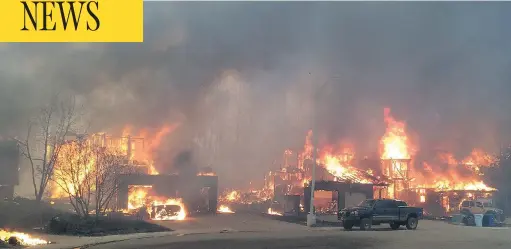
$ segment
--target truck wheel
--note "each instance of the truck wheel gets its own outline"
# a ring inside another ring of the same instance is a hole
[[[400,224],[395,222],[391,222],[390,224],[390,228],[393,230],[398,230],[400,226]]]
[[[343,228],[346,230],[352,230],[352,229],[354,225],[354,223],[350,222],[345,222],[347,223],[343,223]]]
[[[414,217],[409,217],[406,222],[406,228],[409,230],[415,230],[417,228],[418,224],[418,219]]]
[[[360,223],[360,230],[366,231],[371,229],[372,223],[372,221],[371,220],[367,218],[363,218]]]

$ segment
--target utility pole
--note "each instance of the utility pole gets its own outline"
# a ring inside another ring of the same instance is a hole
[[[312,226],[316,224],[316,219],[314,207],[314,198],[315,188],[317,160],[316,158],[317,142],[316,125],[316,101],[314,101],[314,107],[313,122],[311,130],[312,130],[312,161],[313,159],[312,168],[311,187],[310,202],[310,206],[309,213],[307,216],[307,226]]]
[[[316,128],[317,123],[316,121],[318,117],[316,114],[318,109],[317,105],[320,93],[324,86],[332,79],[340,79],[336,76],[329,79],[321,85],[319,87],[313,94],[313,104],[312,127],[311,126],[312,133],[312,161],[313,159],[312,168],[311,190],[310,199],[310,206],[309,213],[307,216],[307,226],[311,227],[316,224],[316,217],[314,207],[314,200],[315,184],[316,178],[317,156],[317,135]],[[309,77],[311,74],[309,71]]]

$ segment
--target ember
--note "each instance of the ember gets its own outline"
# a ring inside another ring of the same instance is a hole
[[[225,199],[227,199],[229,201],[235,201],[239,199],[240,199],[240,193],[238,191],[234,190],[232,191],[227,193]]]
[[[13,241],[15,237],[15,243],[24,246],[30,246],[48,244],[51,242],[36,238],[35,238],[30,235],[25,233],[15,232],[11,232],[4,230],[0,230],[0,237],[3,241],[8,242],[11,240],[11,244],[13,244]]]
[[[213,172],[200,172],[196,175],[201,176],[215,176],[217,175]]]

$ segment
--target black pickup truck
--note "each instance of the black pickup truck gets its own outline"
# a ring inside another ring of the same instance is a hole
[[[353,226],[360,227],[361,230],[370,230],[372,225],[379,225],[383,223],[388,223],[393,230],[397,230],[402,224],[409,230],[415,230],[418,224],[418,220],[422,218],[423,212],[423,208],[413,207],[409,207],[404,201],[389,199],[369,199],[364,201],[355,207],[347,208],[343,209],[338,212],[338,219],[342,222],[344,229],[351,230]]]

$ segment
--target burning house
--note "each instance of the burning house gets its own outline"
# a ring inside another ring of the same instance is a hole
[[[272,205],[272,211],[279,210],[285,213],[289,213],[294,212],[294,209],[287,210],[286,206],[292,207],[299,205],[308,213],[310,200],[310,182],[312,178],[312,171],[315,164],[316,179],[315,205],[317,212],[324,213],[330,213],[335,212],[339,206],[344,206],[353,204],[352,197],[356,201],[362,198],[372,197],[374,191],[378,192],[382,189],[386,189],[386,184],[376,177],[373,177],[370,170],[361,170],[369,160],[356,161],[354,155],[352,148],[346,147],[335,148],[331,147],[319,150],[316,165],[312,159],[312,150],[311,139],[312,133],[309,132],[306,138],[305,146],[302,152],[297,153],[296,160],[296,164],[290,163],[289,157],[293,157],[293,152],[287,149],[284,154],[284,165],[279,171],[271,171],[268,175],[265,187],[272,189],[273,197],[274,201],[282,204],[280,208],[276,205]],[[296,204],[290,202],[290,200],[295,200]],[[293,197],[298,195],[300,198]]]
[[[456,160],[452,154],[444,151],[440,151],[435,154],[438,156],[431,156],[429,161],[422,160],[423,169],[420,171],[415,172],[415,176],[411,180],[411,188],[407,191],[408,199],[415,205],[424,207],[429,214],[436,216],[441,216],[458,211],[460,203],[464,200],[486,199],[490,198],[498,190],[488,186],[480,179],[481,173],[480,167],[488,167],[493,164],[494,159],[476,148],[469,156],[462,160]],[[435,165],[434,169],[431,165]]]
[[[353,147],[348,142],[337,146],[324,146],[317,149],[315,207],[317,212],[330,212],[346,205],[355,205],[357,201],[366,198],[393,198],[405,200],[411,204],[424,207],[426,211],[436,216],[441,216],[456,210],[463,199],[490,198],[495,189],[488,186],[481,180],[481,167],[487,167],[493,164],[493,157],[479,149],[474,149],[471,154],[462,160],[458,160],[450,153],[443,151],[434,151],[431,155],[419,154],[417,148],[409,137],[406,124],[395,119],[390,113],[390,109],[386,108],[384,112],[384,120],[387,128],[380,140],[380,149],[378,158],[370,158],[356,159]],[[284,166],[278,171],[270,172],[267,178],[266,188],[272,188],[275,198],[278,196],[295,195],[301,190],[302,206],[308,212],[310,200],[310,189],[308,185],[311,179],[313,163],[312,154],[311,131],[307,135],[303,150],[297,153],[297,167],[287,162],[292,154],[292,150],[286,150],[284,154]]]
[[[151,219],[163,220],[184,219],[188,213],[198,212],[203,213],[215,213],[217,209],[218,177],[207,175],[198,175],[190,177],[185,177],[181,175],[166,175],[133,174],[129,175],[121,175],[117,202],[119,207],[130,212],[137,211],[142,208],[147,208],[150,212]],[[162,210],[155,210],[167,207],[179,206],[178,215],[162,215]]]
[[[460,202],[464,199],[487,198],[496,190],[486,185],[481,179],[481,172],[480,167],[490,167],[493,163],[493,157],[479,149],[474,149],[468,157],[458,161],[453,154],[445,151],[433,151],[433,153],[423,153],[419,156],[418,151],[407,134],[405,123],[395,120],[390,114],[390,110],[385,108],[385,121],[387,125],[387,130],[381,140],[381,161],[382,173],[389,181],[387,197],[403,199],[411,204],[424,207],[425,211],[435,216],[442,216],[457,210]]]
[[[189,212],[215,212],[217,204],[217,185],[218,179],[211,168],[200,171],[184,171],[179,174],[160,174],[156,168],[154,158],[155,150],[159,145],[163,137],[171,132],[176,126],[165,126],[153,135],[143,131],[133,136],[129,129],[124,129],[122,136],[115,136],[105,133],[98,133],[85,137],[73,139],[62,145],[54,170],[55,179],[50,187],[50,192],[52,200],[66,200],[70,196],[74,196],[77,189],[89,186],[95,189],[94,179],[101,178],[107,170],[114,171],[110,188],[115,198],[106,209],[113,210],[121,210],[127,213],[140,214],[159,220],[184,219]],[[107,159],[116,159],[113,161],[107,161]],[[119,164],[121,167],[112,167]],[[167,165],[171,168],[176,165]]]

